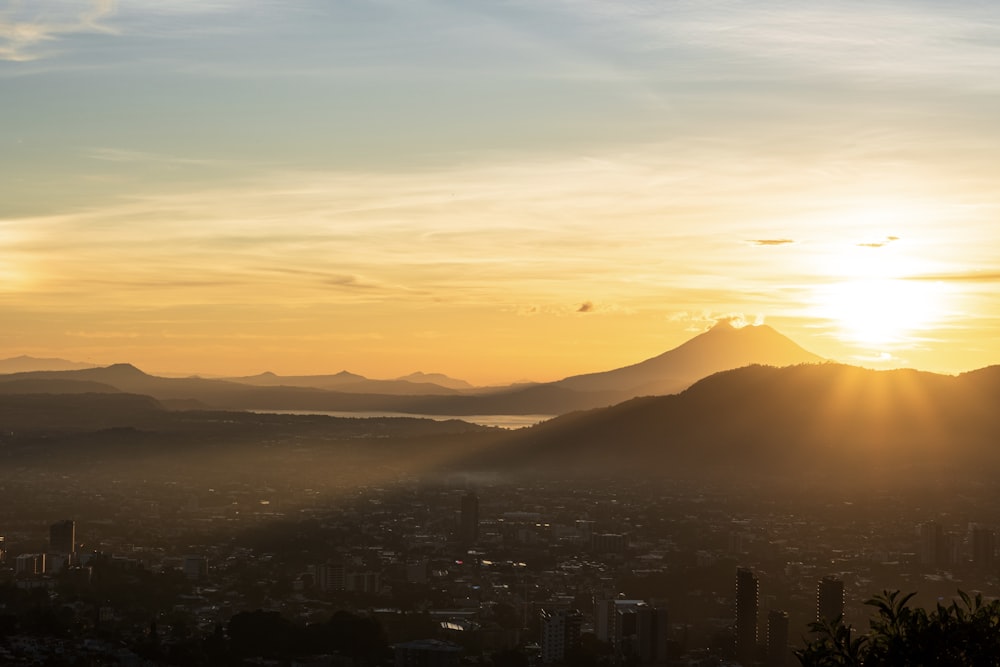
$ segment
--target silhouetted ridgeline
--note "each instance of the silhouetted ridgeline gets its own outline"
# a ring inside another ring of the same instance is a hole
[[[0,381],[0,394],[68,394],[91,393],[122,393],[117,388],[105,383],[83,380],[72,380],[37,378],[26,378],[6,381]]]
[[[653,358],[623,368],[577,376],[550,383],[512,385],[505,387],[476,388],[439,374],[415,374],[395,380],[372,380],[345,371],[331,375],[281,376],[269,373],[231,379],[173,378],[151,376],[128,364],[80,370],[44,371],[0,375],[0,393],[6,383],[31,381],[54,383],[64,381],[101,383],[111,390],[149,395],[176,409],[196,407],[221,409],[381,412],[451,415],[501,414],[559,414],[598,407],[606,407],[637,396],[678,392],[709,374],[755,363],[779,366],[822,361],[767,325],[736,328],[724,321],[674,349]],[[44,391],[61,391],[54,385]],[[90,391],[105,391],[94,385]]]
[[[149,396],[115,393],[74,393],[70,394],[33,393],[29,394],[0,394],[0,438],[28,432],[37,433],[54,433],[70,431],[88,431],[135,426],[152,427],[164,424],[168,415],[157,401]]]
[[[683,390],[700,379],[714,373],[755,364],[778,366],[823,362],[822,358],[805,350],[790,339],[767,325],[736,327],[723,320],[708,331],[661,355],[630,366],[604,372],[573,376],[554,383],[558,386],[579,391],[610,391],[629,392],[631,396],[672,394]]]
[[[346,374],[285,378],[257,376],[252,380],[262,385],[244,384],[238,381],[197,378],[168,378],[149,375],[128,364],[117,364],[108,367],[71,371],[47,371],[0,375],[0,394],[6,384],[30,382],[40,391],[70,393],[61,383],[98,383],[109,392],[118,391],[152,396],[170,407],[181,405],[176,401],[186,401],[205,408],[241,410],[272,410],[394,412],[447,415],[560,413],[578,409],[610,405],[623,399],[620,392],[579,392],[549,384],[520,386],[483,394],[464,394],[432,384],[396,381],[356,383],[350,373],[343,390],[332,390],[309,386],[290,386],[280,383],[286,381],[310,382],[331,387]],[[388,393],[350,393],[345,389],[359,386],[373,392],[378,388]],[[106,391],[95,385],[91,385],[91,391]]]
[[[626,473],[658,476],[702,470],[730,474],[837,475],[842,481],[885,480],[898,476],[936,474],[976,475],[1000,473],[1000,411],[994,409],[1000,392],[1000,366],[952,377],[908,370],[874,371],[834,363],[780,368],[755,366],[714,374],[678,395],[632,399],[613,407],[569,414],[526,430],[506,432],[478,427],[460,421],[440,422],[416,419],[339,419],[321,416],[277,415],[213,411],[169,411],[151,397],[125,394],[0,395],[0,440],[25,433],[94,432],[89,445],[95,452],[101,444],[100,429],[128,428],[143,432],[144,441],[163,444],[208,442],[312,444],[332,439],[369,438],[411,439],[409,444],[366,449],[367,455],[390,462],[404,450],[446,470],[473,469],[503,472],[528,471],[543,474],[586,473]]]
[[[14,438],[100,432],[109,429],[131,429],[137,432],[183,437],[187,440],[212,439],[224,436],[252,441],[268,438],[328,437],[341,438],[370,437],[415,437],[493,432],[498,430],[453,419],[441,421],[415,418],[348,418],[319,415],[272,414],[204,410],[172,411],[150,396],[120,393],[36,394],[0,394],[0,442]]]
[[[1000,367],[993,367],[956,377],[907,370],[873,371],[834,363],[780,368],[753,366],[711,375],[679,395],[634,399],[610,408],[570,414],[513,434],[503,448],[477,455],[468,461],[470,466],[513,470],[599,472],[623,470],[635,473],[669,474],[680,469],[708,469],[735,473],[764,472],[793,475],[809,471],[865,476],[870,474],[905,475],[909,471],[947,471],[972,466],[996,466],[1000,459],[1000,412],[995,408],[1000,391]]]

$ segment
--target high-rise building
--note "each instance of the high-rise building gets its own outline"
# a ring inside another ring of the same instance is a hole
[[[816,621],[826,620],[831,622],[843,616],[845,597],[843,580],[833,575],[826,575],[817,584]]]
[[[462,545],[473,545],[478,541],[479,531],[479,503],[477,495],[474,492],[470,491],[462,497],[459,530],[459,540]]]
[[[63,520],[51,525],[50,528],[50,552],[58,554],[72,554],[76,552],[75,533],[75,522],[72,520]]]
[[[646,606],[636,610],[637,620],[637,631],[636,636],[639,661],[643,665],[652,665],[667,664],[667,647],[669,626],[667,609],[662,607]]]
[[[789,630],[789,618],[786,612],[779,610],[771,610],[768,615],[767,634],[767,654],[766,663],[767,667],[786,667],[789,652],[788,646]]]
[[[22,575],[28,576],[33,575],[40,575],[46,572],[46,554],[20,554],[15,559],[15,574]]]
[[[945,533],[942,526],[934,520],[920,524],[920,558],[923,565],[938,567],[946,567],[954,564],[955,560],[954,555],[956,543],[952,535]]]
[[[759,583],[757,578],[751,570],[743,567],[737,569],[736,588],[736,656],[738,661],[745,665],[750,665],[753,661],[757,645],[757,629],[759,605]]]
[[[377,572],[369,571],[363,572],[351,572],[346,574],[345,579],[345,590],[354,592],[373,593],[378,593],[381,589],[381,575]]]
[[[942,527],[937,523],[932,521],[920,524],[920,556],[921,564],[926,565],[936,565],[938,561],[938,551],[943,535]]]
[[[996,554],[995,535],[992,530],[981,526],[975,526],[972,531],[972,560],[975,567],[983,571],[993,571],[996,560],[995,555]]]
[[[667,660],[668,624],[668,613],[666,608],[654,606],[643,600],[635,599],[618,599],[599,601],[595,609],[595,633],[598,639],[608,643],[618,658],[628,661],[635,660],[640,664],[647,665],[665,664]]]
[[[542,662],[547,664],[564,662],[567,652],[573,648],[579,642],[581,633],[582,615],[577,611],[560,610],[554,611],[542,610],[540,614],[541,626],[541,652]]]
[[[346,590],[347,578],[348,574],[344,563],[325,563],[320,565],[316,569],[316,586],[322,591],[342,591]]]

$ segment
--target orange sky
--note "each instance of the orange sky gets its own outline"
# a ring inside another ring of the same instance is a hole
[[[0,14],[0,127],[0,356],[55,356],[101,364],[128,361],[148,371],[215,374],[356,372],[371,377],[395,377],[417,370],[445,373],[477,383],[546,380],[633,363],[673,348],[724,315],[767,322],[817,354],[852,363],[956,372],[1000,362],[997,246],[1000,127],[995,121],[1000,85],[983,74],[1000,68],[1000,9],[981,3],[816,6],[803,2],[670,5],[595,1],[495,6],[428,1],[341,6],[319,1],[247,11],[239,2],[94,3],[78,7],[42,0]]]

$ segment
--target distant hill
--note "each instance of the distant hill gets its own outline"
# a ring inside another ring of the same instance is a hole
[[[682,469],[729,471],[734,475],[767,473],[796,476],[808,471],[824,475],[844,475],[852,481],[872,475],[906,475],[917,469],[930,474],[946,474],[951,470],[1000,470],[1000,412],[995,408],[1000,389],[1000,366],[953,377],[909,370],[875,371],[832,363],[780,368],[753,366],[714,374],[677,395],[637,398],[608,408],[570,414],[515,433],[502,447],[469,460],[475,465],[500,470],[547,470],[551,472],[628,470],[633,474],[663,474]]]
[[[148,395],[160,400],[172,399],[199,400],[211,405],[215,399],[236,393],[251,391],[255,388],[222,380],[195,378],[165,378],[147,374],[130,364],[120,363],[109,366],[77,370],[24,372],[0,376],[0,384],[15,381],[33,380],[48,381],[64,380],[94,382],[109,386],[121,392]]]
[[[522,384],[506,387],[472,388],[466,383],[438,374],[417,373],[395,380],[371,380],[346,371],[331,375],[281,376],[271,373],[225,379],[185,378],[165,378],[147,374],[129,364],[69,371],[41,371],[0,376],[0,383],[15,380],[70,380],[101,383],[127,393],[150,395],[175,409],[185,405],[222,409],[379,412],[444,415],[520,414],[562,414],[576,410],[610,406],[636,396],[673,393],[714,372],[755,363],[779,366],[820,360],[768,326],[735,328],[724,322],[676,348],[654,358],[626,367],[601,373],[573,376],[554,383]]]
[[[148,396],[119,393],[84,393],[68,394],[0,392],[0,460],[10,456],[14,450],[30,458],[46,457],[48,443],[73,443],[72,437],[84,435],[90,439],[86,455],[107,456],[107,446],[139,450],[143,444],[155,444],[164,455],[179,447],[189,447],[196,443],[230,443],[238,448],[233,451],[239,456],[240,447],[249,443],[273,443],[278,440],[300,443],[300,439],[315,439],[318,443],[376,437],[413,438],[463,435],[501,437],[504,431],[456,420],[439,421],[413,418],[338,418],[319,415],[263,414],[239,411],[199,410],[179,411],[166,409],[163,404]],[[8,446],[15,442],[21,445],[12,450]],[[418,458],[422,453],[419,449],[411,453]],[[390,456],[379,463],[391,464]],[[370,453],[378,461],[379,451]]]
[[[366,381],[366,377],[345,371],[334,374],[299,376],[281,376],[269,371],[254,376],[234,377],[224,378],[228,381],[256,386],[291,386],[308,387],[324,389],[330,389]]]
[[[463,380],[452,378],[446,375],[439,373],[433,373],[415,372],[399,378],[396,380],[412,383],[423,383],[436,385],[456,390],[463,390],[474,389],[473,385]]]
[[[161,424],[167,415],[160,404],[151,397],[127,394],[80,393],[59,395],[49,394],[0,394],[0,435],[16,433],[26,430],[47,432],[72,431],[89,431]]]
[[[76,370],[95,367],[93,364],[69,361],[57,358],[38,358],[25,355],[0,360],[0,374],[4,374],[35,371],[51,371]]]
[[[822,358],[805,350],[790,339],[766,325],[734,327],[727,321],[721,321],[708,331],[661,355],[630,366],[603,372],[573,376],[554,383],[559,387],[580,391],[613,391],[626,393],[632,396],[673,394],[684,389],[700,379],[717,372],[754,364],[781,366],[823,362]]]
[[[454,389],[426,380],[410,380],[403,378],[396,380],[374,380],[346,371],[330,375],[282,376],[269,372],[253,376],[228,378],[227,381],[255,386],[270,387],[301,387],[361,394],[409,395],[451,395],[457,393]]]
[[[70,394],[93,393],[120,393],[120,390],[108,384],[83,380],[32,378],[7,380],[0,375],[0,394]]]

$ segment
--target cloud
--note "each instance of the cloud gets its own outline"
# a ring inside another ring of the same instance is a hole
[[[115,29],[105,24],[103,20],[113,15],[117,8],[117,0],[93,0],[81,10],[75,5],[51,0],[34,0],[28,6],[36,11],[31,16],[18,4],[4,12],[0,13],[0,60],[27,62],[50,56],[53,52],[40,49],[41,45],[73,34],[92,33],[117,34]]]
[[[104,162],[121,163],[133,163],[156,164],[172,166],[204,166],[208,167],[233,165],[233,161],[213,159],[195,158],[105,147],[91,149],[85,152],[86,157]]]
[[[99,331],[77,330],[65,331],[66,336],[90,339],[135,339],[140,337],[140,333],[128,331]]]
[[[749,242],[757,246],[777,246],[789,244],[793,244],[795,240],[781,238],[783,239],[758,239],[750,240]]]
[[[735,328],[742,328],[750,324],[746,317],[741,313],[733,313],[719,316],[715,318],[713,324],[718,325],[727,324]]]
[[[594,311],[594,305],[591,301],[587,301],[582,303],[579,307],[576,312],[581,313],[588,313]]]
[[[985,63],[1000,64],[1000,54],[995,47],[998,26],[991,3],[963,3],[960,10],[943,4],[898,2],[869,3],[848,0],[840,3],[809,3],[775,0],[763,8],[756,2],[705,3],[689,0],[667,3],[609,3],[604,0],[561,0],[567,12],[577,14],[582,6],[598,35],[607,35],[632,49],[686,51],[689,58],[717,67],[719,77],[731,77],[733,69],[767,78],[779,72],[785,76],[836,77],[852,82],[889,83],[926,81],[929,77],[948,86],[970,86],[981,90],[984,86],[980,73]]]
[[[751,325],[757,326],[765,324],[765,316],[761,313],[751,316],[741,312],[714,313],[710,311],[697,312],[683,311],[671,314],[667,319],[672,322],[688,323],[684,330],[694,333],[701,333],[720,324],[728,324],[736,328],[740,328]]]
[[[987,283],[1000,282],[1000,272],[992,271],[971,271],[967,272],[951,273],[928,274],[908,277],[907,280],[938,282],[956,282],[979,283]]]
[[[859,247],[876,248],[880,248],[885,246],[900,239],[896,236],[887,236],[883,241],[863,243],[855,244]]]

